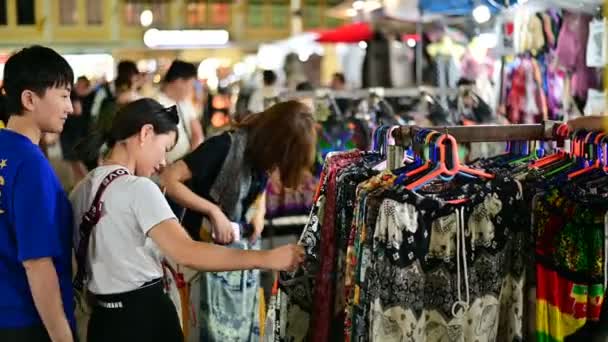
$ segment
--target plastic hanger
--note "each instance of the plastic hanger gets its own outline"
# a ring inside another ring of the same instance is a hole
[[[391,171],[393,174],[398,175],[394,182],[395,185],[399,185],[403,184],[408,177],[412,176],[411,171],[414,170],[420,170],[420,172],[430,166],[430,162],[427,160],[423,161],[424,158],[413,150],[413,146],[410,146],[408,150],[404,152],[404,160],[409,161],[409,164],[397,169]],[[413,138],[413,142],[420,143],[427,140],[427,135],[438,132],[426,129],[420,129]]]
[[[379,131],[381,131],[384,126],[382,125],[380,125],[373,130],[372,137],[372,143],[371,150],[374,151],[379,152]]]
[[[587,135],[587,131],[576,131],[571,140],[571,157],[566,159],[566,163],[554,165],[553,169],[545,171],[545,176],[553,176],[558,174],[564,171],[580,169],[582,167],[579,166],[584,157],[584,140]],[[585,137],[582,136],[584,133]]]
[[[432,148],[430,144],[430,140],[431,140],[433,136],[437,136],[441,134],[438,131],[424,130],[423,131],[419,133],[422,134],[426,133],[426,136],[422,137],[418,137],[416,138],[421,138],[425,140],[425,145],[429,146],[429,158],[430,160]],[[427,170],[429,170],[432,164],[428,159],[422,166],[406,173],[406,177],[412,177],[417,175]]]
[[[593,158],[595,159],[592,165],[579,170],[568,174],[568,179],[571,180],[575,178],[588,173],[594,170],[602,169],[602,164],[600,158],[600,153],[596,152]],[[602,149],[600,143],[606,135],[605,133],[599,133],[595,136],[594,143],[598,151]],[[590,132],[587,137],[585,142],[588,143],[588,138],[594,134]],[[604,168],[605,166],[607,164],[604,164]]]
[[[387,163],[386,156],[387,158],[387,147],[386,134],[383,132],[389,127],[385,125],[380,125],[382,126],[377,127],[374,132],[373,139],[373,150],[379,153],[384,159],[371,168],[375,170],[382,171],[386,169]]]
[[[550,155],[539,159],[533,162],[530,166],[532,168],[540,168],[545,167],[558,161],[563,160],[568,157],[567,153],[560,148],[556,153]],[[556,131],[556,135],[560,137],[568,137],[568,125],[564,124],[558,127]]]
[[[405,186],[409,190],[415,190],[435,179],[439,178],[441,176],[453,176],[461,172],[480,177],[490,179],[494,178],[494,175],[488,173],[480,170],[476,170],[464,165],[460,164],[458,153],[458,144],[452,135],[445,134],[440,137],[436,143],[438,151],[438,162],[435,168],[430,172],[419,179]],[[447,153],[446,145],[450,143],[450,148],[452,153],[451,164],[449,168],[448,166],[446,157]]]

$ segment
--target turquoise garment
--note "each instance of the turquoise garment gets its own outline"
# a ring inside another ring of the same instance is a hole
[[[204,273],[201,278],[201,327],[200,342],[256,342],[260,340],[259,299],[259,269],[250,271],[218,272]],[[247,242],[237,242],[230,245],[231,248],[260,250],[260,245],[259,241],[252,246]]]

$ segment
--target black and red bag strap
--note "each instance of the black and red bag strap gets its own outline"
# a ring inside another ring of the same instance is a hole
[[[73,286],[78,290],[82,290],[84,286],[85,281],[88,277],[86,267],[86,261],[90,237],[93,229],[99,221],[102,215],[103,205],[101,198],[108,186],[115,180],[123,176],[129,175],[129,171],[124,168],[120,168],[113,171],[105,177],[98,188],[97,192],[90,208],[83,216],[82,220],[79,226],[79,242],[76,250],[77,270],[76,275],[73,282]]]

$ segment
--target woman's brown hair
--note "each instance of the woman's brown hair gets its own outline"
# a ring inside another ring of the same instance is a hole
[[[311,166],[314,161],[314,157],[317,139],[315,127],[316,123],[309,107],[302,103],[294,100],[278,103],[259,113],[249,115],[235,125],[236,127],[248,130],[247,156],[257,168],[267,171],[279,170],[282,184],[288,187],[297,187],[300,183],[304,174]]]

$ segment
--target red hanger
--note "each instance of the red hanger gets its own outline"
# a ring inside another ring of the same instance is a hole
[[[439,153],[439,160],[435,169],[430,172],[419,179],[407,185],[406,188],[412,191],[434,179],[443,176],[453,176],[460,172],[478,176],[482,178],[493,179],[494,175],[485,172],[480,170],[473,169],[467,166],[461,164],[458,155],[458,145],[454,137],[448,134],[445,134],[440,137],[436,143]],[[451,143],[453,167],[450,169],[447,168],[446,159],[446,140]]]
[[[532,168],[540,168],[551,164],[557,161],[563,160],[567,157],[567,153],[560,148],[556,153],[550,155],[539,159],[531,163],[530,166]],[[567,138],[569,129],[567,124],[561,124],[556,130],[556,135],[559,137]]]
[[[417,168],[405,174],[407,178],[408,177],[411,177],[419,174],[424,171],[428,170],[431,166],[431,162],[427,160],[424,164]],[[433,136],[440,134],[440,133],[436,131],[432,131],[426,136],[425,141],[426,145],[430,145],[430,141]]]
[[[587,173],[593,170],[600,169],[601,165],[600,161],[597,157],[595,161],[592,165],[577,171],[568,174],[568,179],[571,180],[579,176]],[[599,133],[595,139],[593,144],[599,145],[601,138],[605,136],[607,134],[603,133]],[[590,137],[593,133],[592,132],[587,135],[585,139],[585,143],[588,143]],[[603,148],[600,146],[598,146],[598,148]]]

